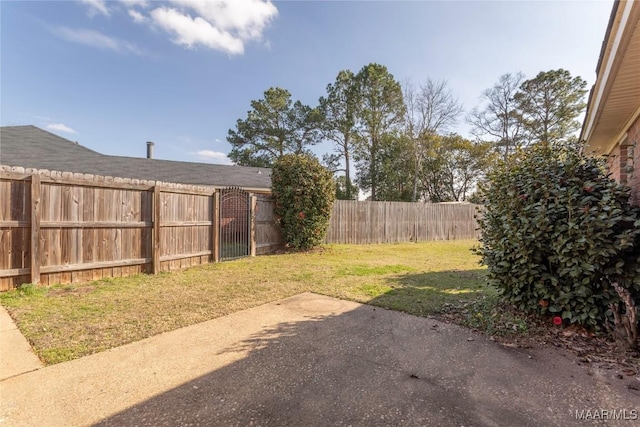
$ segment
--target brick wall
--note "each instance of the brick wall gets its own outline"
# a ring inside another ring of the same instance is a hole
[[[627,158],[627,146],[617,145],[614,149],[610,154],[607,160],[608,166],[613,178],[620,183],[625,184],[627,183],[627,174],[626,170]]]
[[[617,145],[609,155],[607,163],[613,178],[620,183],[628,185],[631,189],[631,202],[640,206],[640,118],[638,118],[633,125],[629,128],[626,141],[623,146]]]
[[[627,185],[631,186],[632,192],[631,200],[633,204],[640,205],[640,116],[629,129],[627,141],[628,141],[627,154],[627,169],[632,169],[634,170],[627,175]]]

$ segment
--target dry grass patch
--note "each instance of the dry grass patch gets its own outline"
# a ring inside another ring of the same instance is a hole
[[[95,281],[89,284],[61,285],[45,288],[29,286],[0,295],[0,303],[6,307],[41,359],[48,364],[69,360],[158,334],[308,291],[426,316],[439,312],[444,305],[467,300],[483,293],[484,271],[478,267],[478,257],[469,252],[475,241],[383,245],[333,245],[314,252],[264,256],[196,267],[184,271]]]

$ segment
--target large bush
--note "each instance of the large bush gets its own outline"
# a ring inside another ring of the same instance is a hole
[[[286,244],[291,248],[307,250],[319,244],[324,240],[329,223],[335,198],[335,183],[331,172],[322,166],[315,157],[308,155],[301,155],[287,154],[276,161],[272,174],[272,189],[275,200],[275,213]]]
[[[561,316],[565,322],[600,329],[612,322],[614,314],[625,319],[636,313],[634,308],[620,302],[621,293],[631,297],[631,304],[638,304],[640,295],[640,209],[629,204],[629,189],[618,184],[608,176],[603,159],[583,155],[578,144],[540,144],[519,153],[490,173],[482,191],[486,206],[479,221],[482,232],[481,245],[478,250],[488,268],[489,280],[498,287],[506,299],[524,310]]]

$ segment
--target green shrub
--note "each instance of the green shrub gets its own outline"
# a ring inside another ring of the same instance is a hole
[[[283,156],[275,163],[272,174],[272,189],[275,200],[275,213],[286,244],[291,248],[307,250],[321,243],[324,239],[329,223],[335,198],[335,184],[332,173],[322,166],[315,157],[308,155],[299,155],[289,154]]]
[[[499,288],[503,296],[523,310],[561,316],[565,323],[573,323],[599,330],[611,323],[614,310],[624,310],[613,284],[617,283],[631,294],[637,306],[640,296],[640,209],[629,204],[629,189],[616,183],[607,173],[603,159],[583,155],[578,143],[562,144],[539,144],[517,154],[506,164],[502,164],[490,173],[482,191],[485,204],[479,223],[482,231],[481,246],[477,250],[486,265],[490,282]]]

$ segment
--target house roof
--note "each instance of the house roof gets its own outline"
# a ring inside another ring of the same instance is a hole
[[[631,0],[616,0],[613,6],[609,24],[606,32],[596,70],[597,79],[591,91],[581,135],[581,139],[586,140],[586,150],[607,155],[625,136],[627,131],[640,115],[640,2]]]
[[[34,126],[9,126],[0,128],[0,164],[10,166],[99,175],[197,185],[205,185],[223,187],[239,187],[260,190],[271,190],[271,169],[174,161],[154,159],[104,155]]]

